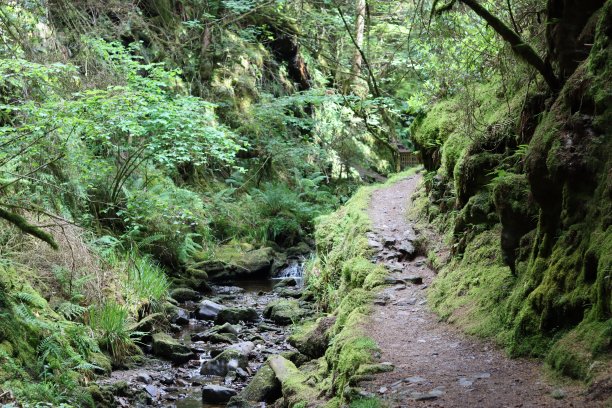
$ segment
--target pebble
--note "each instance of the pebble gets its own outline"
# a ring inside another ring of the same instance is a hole
[[[152,398],[157,399],[159,395],[160,391],[159,391],[158,387],[157,387],[153,385],[146,385],[144,389]]]
[[[145,373],[141,373],[137,375],[136,380],[145,384],[151,384],[152,380],[151,376],[149,374]]]
[[[382,394],[386,393],[388,389],[386,388],[388,387],[382,387],[377,391],[381,394]]]
[[[552,391],[551,396],[555,399],[560,400],[565,398],[566,396],[566,394],[564,390],[560,389],[556,389]]]
[[[461,377],[463,378],[459,378],[459,385],[463,386],[464,387],[469,387],[473,385],[473,381],[467,378]]]
[[[408,382],[413,384],[418,383],[425,382],[426,380],[426,379],[419,376],[411,376],[413,377],[409,377],[402,380],[405,382]]]
[[[478,379],[483,379],[490,378],[491,376],[491,374],[487,372],[482,372],[484,373],[479,373],[475,375],[475,378]]]

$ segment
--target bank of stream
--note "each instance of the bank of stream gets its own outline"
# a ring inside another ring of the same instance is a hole
[[[311,313],[311,302],[302,299],[304,257],[288,260],[287,265],[272,276],[266,276],[259,279],[236,279],[213,282],[210,293],[197,293],[197,298],[178,302],[169,323],[165,323],[159,333],[145,337],[141,345],[145,353],[141,361],[128,369],[114,370],[109,377],[99,381],[99,385],[112,393],[116,407],[158,406],[184,408],[204,408],[225,407],[228,399],[242,391],[271,354],[291,353],[294,349],[287,342],[291,325],[297,316],[286,313],[273,305],[287,305],[300,308],[297,315],[301,318]],[[164,347],[164,339],[173,346]],[[187,351],[187,357],[181,357],[181,351]]]

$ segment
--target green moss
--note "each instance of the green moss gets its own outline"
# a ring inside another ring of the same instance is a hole
[[[300,406],[307,406],[308,403],[315,403],[319,399],[317,390],[310,380],[308,374],[299,370],[292,362],[276,355],[273,359],[281,360],[282,364],[281,370],[275,372],[277,377],[281,383],[283,397],[287,406],[293,407]]]
[[[381,401],[376,397],[369,397],[367,398],[362,398],[351,401],[350,405],[348,406],[351,408],[379,408],[383,407],[383,405]]]
[[[499,241],[500,234],[499,228],[478,233],[468,244],[462,259],[455,259],[442,268],[437,278],[432,285],[429,292],[429,302],[433,310],[449,321],[458,324],[471,334],[482,336],[495,336],[504,344],[508,336],[508,330],[503,324],[505,311],[503,302],[508,296],[515,279],[512,275],[510,269],[501,262],[501,253]]]
[[[486,125],[486,132],[474,135],[473,142],[461,152],[456,129],[447,135],[442,149],[445,166],[442,173],[447,178],[449,164],[456,160],[453,176],[460,210],[455,217],[447,215],[446,198],[435,191],[435,178],[429,184],[431,201],[421,200],[421,210],[432,220],[454,220],[455,256],[442,270],[430,290],[430,304],[443,317],[458,324],[470,333],[494,337],[514,355],[543,356],[553,369],[575,378],[590,379],[595,375],[592,367],[609,367],[610,355],[609,339],[612,310],[612,287],[609,276],[612,260],[612,205],[609,198],[612,191],[610,177],[612,150],[609,76],[612,69],[606,56],[610,53],[609,16],[612,12],[612,3],[608,2],[603,10],[593,51],[588,60],[577,69],[536,127],[524,160],[522,150],[515,150],[513,130],[514,118],[523,106],[515,95],[506,106],[483,108],[478,120]],[[491,199],[503,227],[498,226],[491,212]],[[514,276],[501,260],[513,267]],[[429,208],[431,202],[438,206],[438,211]],[[444,183],[438,183],[440,190],[444,190]],[[491,143],[498,140],[501,148]]]
[[[552,347],[546,358],[547,364],[555,370],[565,375],[576,379],[585,380],[591,379],[599,374],[609,373],[611,362],[609,356],[605,356],[605,352],[612,346],[612,319],[605,322],[583,322],[568,333]]]
[[[448,138],[441,148],[441,163],[443,175],[449,179],[453,179],[455,168],[461,157],[472,141],[464,135],[455,132],[449,135]]]

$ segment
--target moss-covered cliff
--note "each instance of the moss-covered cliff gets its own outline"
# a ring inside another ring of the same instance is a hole
[[[535,91],[532,86],[507,94],[498,89],[497,95],[490,92],[496,85],[489,85],[477,91],[477,104],[480,109],[479,128],[461,127],[461,95],[437,105],[415,128],[414,139],[422,146],[434,146],[434,150],[422,149],[431,174],[426,178],[427,197],[420,198],[421,214],[441,227],[453,228],[449,240],[454,252],[450,262],[443,267],[430,295],[433,307],[444,317],[459,324],[471,333],[495,337],[514,354],[544,357],[552,368],[575,378],[594,380],[610,372],[610,351],[612,335],[612,282],[610,278],[612,263],[612,232],[610,228],[612,142],[610,66],[612,3],[608,2],[599,12],[594,44],[588,58],[577,67],[558,94]]]

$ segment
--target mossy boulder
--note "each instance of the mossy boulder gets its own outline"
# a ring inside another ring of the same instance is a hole
[[[517,258],[517,253],[522,237],[530,231],[535,229],[537,224],[538,207],[532,198],[529,189],[529,185],[525,176],[526,175],[508,174],[498,180],[493,189],[493,197],[495,208],[502,226],[501,245],[505,263],[515,272],[516,268],[515,262]]]
[[[328,346],[331,335],[331,330],[336,320],[335,316],[320,317],[317,321],[302,326],[288,338],[288,342],[301,353],[313,359],[318,358],[323,356]]]
[[[271,302],[265,308],[263,313],[265,317],[270,319],[276,323],[282,325],[287,325],[299,321],[302,317],[306,315],[306,311],[301,308],[299,302],[294,299],[279,299]]]
[[[238,368],[247,369],[249,357],[254,348],[254,343],[250,342],[243,342],[230,346],[210,360],[204,363],[199,371],[203,375],[225,376],[230,371],[234,371]]]
[[[110,408],[116,406],[113,393],[108,387],[101,387],[96,384],[92,384],[87,387],[87,391],[91,396],[94,402],[96,407],[105,408]]]
[[[93,353],[88,357],[88,361],[92,364],[97,367],[94,371],[98,374],[107,376],[111,374],[112,368],[111,361],[109,357],[102,353]]]
[[[202,297],[200,293],[190,288],[184,287],[174,288],[170,293],[170,296],[178,302],[195,301],[199,300]]]
[[[282,396],[281,385],[271,367],[266,362],[258,371],[248,384],[239,395],[248,401],[272,403]]]
[[[226,323],[235,324],[242,322],[257,322],[260,318],[258,313],[256,309],[252,308],[244,308],[232,307],[220,310],[215,319],[215,324],[222,324]]]
[[[268,364],[273,370],[276,377],[281,384],[282,393],[285,406],[293,407],[300,406],[315,406],[322,405],[319,399],[319,393],[315,387],[309,382],[307,376],[303,373],[290,361],[279,355],[275,355],[268,360]]]
[[[195,358],[196,356],[190,349],[190,348],[182,344],[167,334],[163,333],[157,333],[152,336],[152,350],[154,355],[178,364],[183,363]]]
[[[303,256],[307,255],[312,252],[312,248],[306,243],[304,242],[300,242],[297,244],[289,248],[285,251],[287,256],[290,257],[294,257]]]
[[[205,332],[192,334],[191,339],[195,341],[208,341],[212,343],[232,343],[237,341],[237,335],[239,332],[238,328],[228,323],[219,326],[215,326],[209,330]]]
[[[215,279],[245,276],[259,276],[269,274],[273,265],[277,255],[273,248],[267,247],[249,250],[238,244],[230,244],[219,247],[216,251],[213,260],[208,260],[198,263],[194,268],[203,269],[211,278]]]
[[[130,331],[135,331],[147,333],[153,333],[163,329],[167,324],[168,322],[165,315],[162,313],[152,313],[139,321],[130,326]]]

